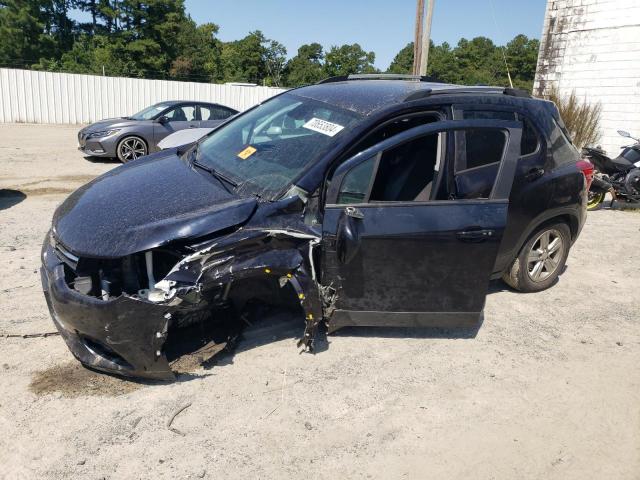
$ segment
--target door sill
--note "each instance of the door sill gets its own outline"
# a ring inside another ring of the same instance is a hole
[[[328,322],[328,334],[347,326],[380,327],[453,328],[461,328],[478,327],[483,321],[483,312],[393,312],[336,310]]]

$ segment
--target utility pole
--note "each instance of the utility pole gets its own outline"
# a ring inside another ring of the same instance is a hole
[[[414,57],[412,74],[419,75],[421,62],[422,50],[423,25],[424,21],[424,0],[417,0],[417,5],[414,36]]]
[[[431,31],[433,12],[435,0],[427,0],[427,8],[426,21],[425,25],[423,29],[422,40],[422,45],[420,61],[420,69],[419,74],[422,76],[426,76],[427,72],[428,60],[429,49],[430,47]]]

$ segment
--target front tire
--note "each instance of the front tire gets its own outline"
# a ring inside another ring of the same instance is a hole
[[[547,289],[554,283],[564,268],[571,244],[571,235],[569,227],[563,221],[545,225],[537,230],[531,235],[508,271],[503,274],[503,280],[511,287],[522,292],[535,292]]]
[[[118,142],[117,149],[117,157],[123,164],[141,157],[147,155],[148,151],[146,142],[141,138],[137,136],[126,136]]]

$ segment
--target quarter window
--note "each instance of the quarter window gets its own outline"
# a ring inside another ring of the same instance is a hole
[[[344,178],[339,194],[337,204],[352,204],[365,203],[370,185],[373,171],[375,164],[376,157],[372,157],[353,168]]]

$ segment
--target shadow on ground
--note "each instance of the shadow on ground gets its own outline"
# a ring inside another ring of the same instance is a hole
[[[113,164],[118,164],[122,162],[116,158],[101,157],[91,156],[84,156],[84,159],[92,163]]]
[[[26,194],[22,192],[17,190],[7,189],[0,189],[0,210],[8,209],[16,205],[26,199]]]

